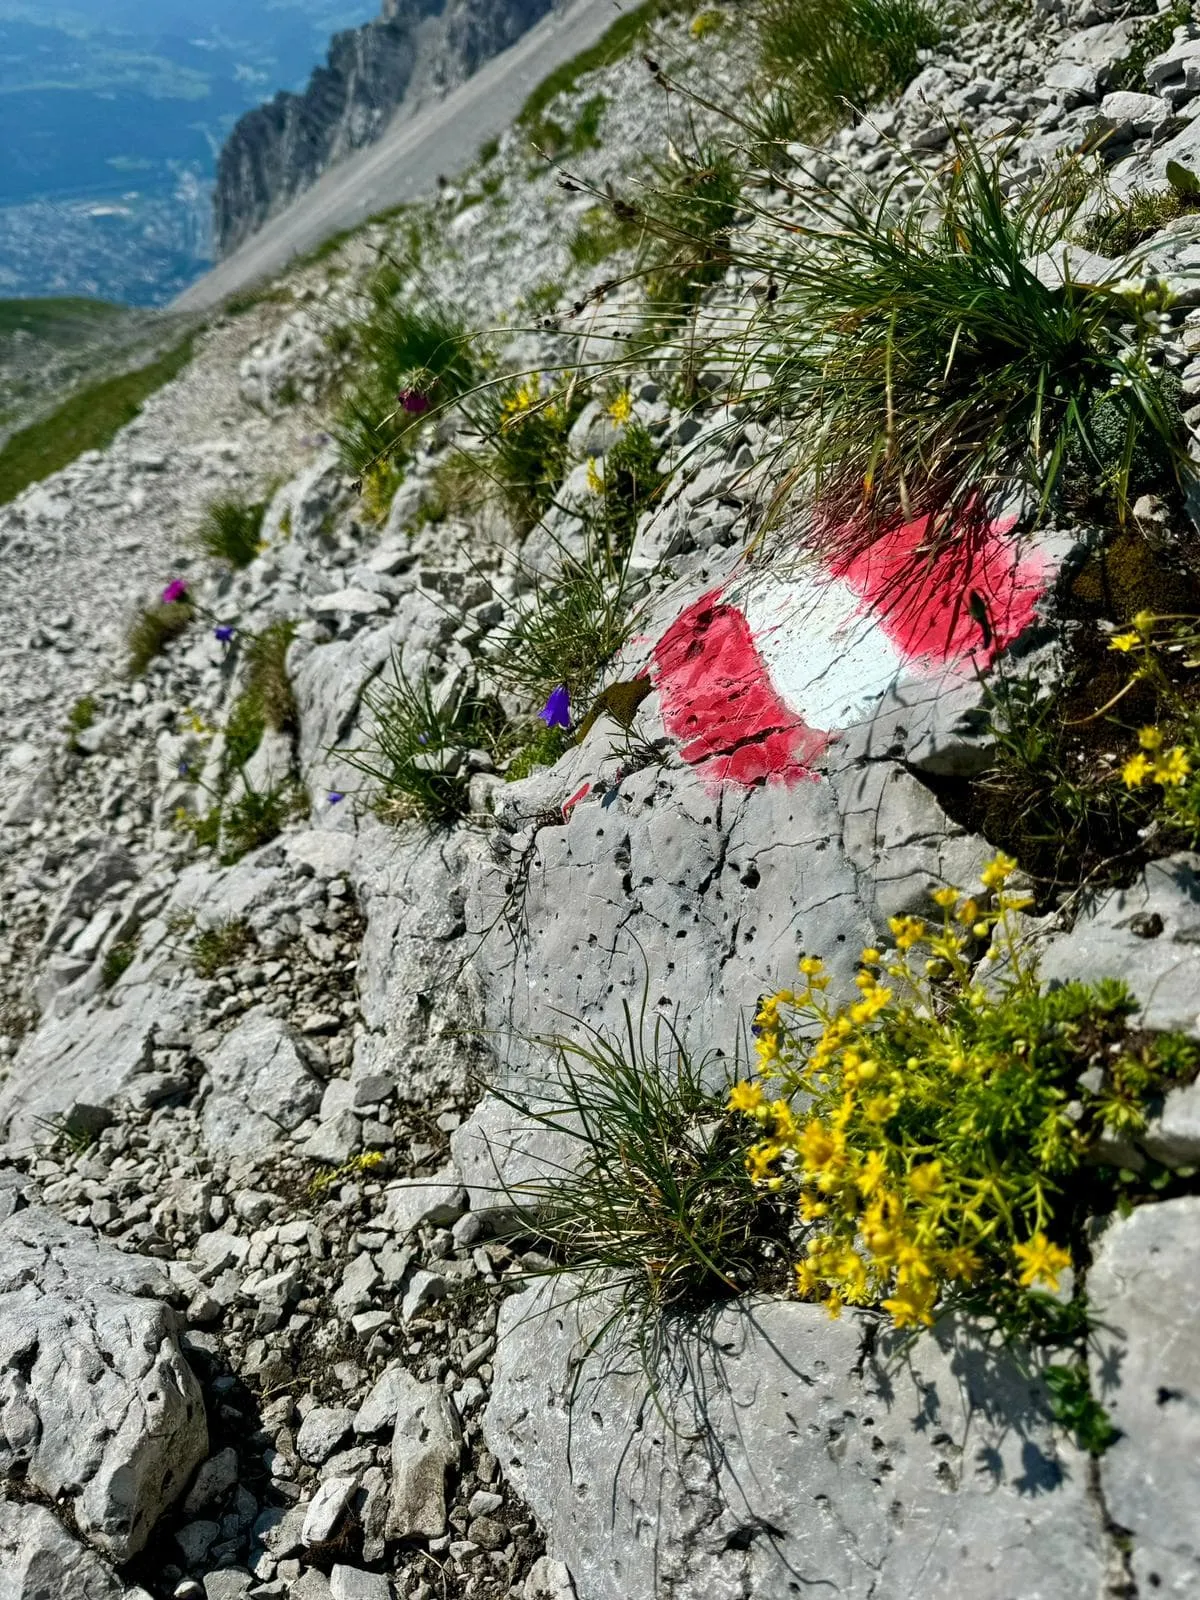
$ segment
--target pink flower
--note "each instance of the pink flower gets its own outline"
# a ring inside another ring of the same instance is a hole
[[[402,408],[406,413],[415,416],[424,414],[430,407],[429,397],[420,390],[412,388],[404,388],[399,391],[397,398]]]
[[[185,598],[188,591],[188,586],[185,580],[177,578],[171,581],[163,591],[161,597],[163,604],[173,604]]]

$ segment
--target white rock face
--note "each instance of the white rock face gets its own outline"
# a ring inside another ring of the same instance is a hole
[[[1089,1461],[1051,1426],[1044,1391],[999,1350],[987,1350],[961,1328],[945,1325],[904,1354],[889,1335],[876,1344],[854,1315],[833,1322],[822,1308],[778,1301],[733,1307],[667,1334],[653,1399],[636,1351],[608,1340],[584,1366],[569,1413],[570,1366],[605,1314],[595,1302],[553,1306],[544,1285],[507,1300],[502,1312],[495,1387],[485,1418],[485,1437],[546,1528],[551,1555],[565,1561],[581,1597],[610,1600],[653,1594],[680,1600],[791,1600],[798,1573],[850,1600],[919,1594],[935,1600],[1095,1600],[1104,1578],[1106,1536],[1088,1484]]]
[[[1132,1536],[1131,1565],[1139,1593],[1181,1598],[1200,1592],[1200,1541],[1195,1514],[1196,1464],[1200,1457],[1200,1348],[1194,1335],[1200,1315],[1200,1196],[1192,1196],[1144,1207],[1113,1223],[1101,1240],[1088,1279],[1089,1302],[1099,1334],[1090,1355],[1092,1389],[1120,1433],[1098,1464],[1107,1513]]]
[[[0,1225],[0,1478],[19,1476],[50,1497],[69,1496],[81,1536],[118,1562],[142,1550],[159,1516],[183,1492],[195,1467],[207,1455],[207,1427],[199,1387],[176,1342],[174,1315],[159,1297],[169,1293],[169,1283],[156,1263],[100,1244],[43,1209],[19,1211]]]

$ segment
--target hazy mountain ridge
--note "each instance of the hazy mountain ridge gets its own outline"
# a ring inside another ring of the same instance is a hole
[[[221,152],[214,198],[214,242],[217,255],[226,255],[340,158],[376,139],[398,108],[411,109],[465,80],[486,60],[511,44],[552,8],[556,0],[386,0],[379,19],[339,34],[333,39],[326,64],[315,71],[304,94],[281,93],[240,120]]]

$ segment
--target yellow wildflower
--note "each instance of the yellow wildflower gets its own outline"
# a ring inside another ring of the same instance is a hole
[[[1140,636],[1135,632],[1127,632],[1112,636],[1109,642],[1109,649],[1127,654],[1140,644]]]
[[[932,1324],[932,1307],[937,1291],[933,1284],[918,1286],[907,1284],[898,1287],[893,1295],[883,1301],[883,1307],[891,1314],[894,1324],[898,1329],[917,1324],[928,1326]]]
[[[881,959],[881,953],[876,947],[864,947],[861,953],[860,961],[867,966],[877,966]]]
[[[886,1162],[881,1152],[871,1149],[855,1180],[856,1188],[867,1199],[878,1190],[887,1175]]]
[[[733,1085],[730,1090],[726,1106],[731,1111],[755,1117],[764,1105],[764,1093],[761,1083],[744,1080]]]
[[[927,1199],[940,1188],[942,1177],[942,1164],[940,1160],[932,1160],[913,1167],[908,1174],[908,1187],[917,1198],[923,1200]]]
[[[996,890],[1002,888],[1017,867],[1016,861],[1002,852],[997,852],[996,856],[985,866],[980,875],[983,885],[990,890]]]
[[[1069,1253],[1049,1240],[1039,1229],[1027,1243],[1014,1245],[1014,1253],[1021,1268],[1020,1282],[1023,1287],[1030,1287],[1040,1281],[1052,1288],[1056,1287],[1059,1274],[1072,1262]]]
[[[1190,773],[1190,762],[1182,747],[1176,746],[1168,751],[1158,756],[1154,764],[1153,776],[1156,783],[1163,786],[1177,786],[1184,782]]]
[[[608,416],[619,426],[623,426],[628,423],[633,413],[633,407],[632,398],[628,390],[622,390],[613,400],[608,408]]]
[[[1143,609],[1132,618],[1132,626],[1143,636],[1149,635],[1153,630],[1157,619],[1155,615],[1148,610]]]
[[[1138,787],[1148,779],[1154,769],[1153,765],[1144,752],[1140,752],[1123,763],[1121,771],[1122,780],[1126,787],[1132,789]]]
[[[895,939],[897,947],[902,951],[910,949],[922,939],[926,930],[922,919],[910,916],[889,918],[889,928]]]
[[[590,457],[587,464],[586,482],[589,492],[595,495],[603,495],[605,488],[605,482],[594,457]]]
[[[1139,744],[1143,750],[1156,751],[1160,749],[1164,740],[1162,730],[1154,726],[1140,728],[1138,736]]]
[[[774,1141],[764,1141],[755,1145],[747,1152],[745,1165],[752,1182],[767,1184],[772,1187],[779,1187],[782,1182],[773,1172],[774,1165],[783,1152],[783,1147]]]
[[[945,910],[955,905],[959,892],[956,888],[947,886],[933,890],[930,895],[936,905]]]

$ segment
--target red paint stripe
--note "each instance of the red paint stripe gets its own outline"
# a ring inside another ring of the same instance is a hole
[[[591,783],[583,783],[581,788],[572,796],[564,802],[561,808],[564,817],[569,816],[572,810],[591,790]]]
[[[741,610],[719,602],[719,590],[699,598],[678,617],[654,648],[655,675],[665,729],[680,744],[682,757],[692,764],[704,764],[705,774],[715,781],[732,781],[748,786],[775,778],[790,782],[812,774],[811,767],[829,743],[826,734],[811,728],[777,695]]]
[[[989,662],[1034,620],[1036,603],[1048,586],[1050,576],[1046,559],[1040,553],[1020,558],[1008,537],[1013,521],[985,523],[963,517],[952,539],[938,538],[932,559],[922,547],[932,541],[932,518],[924,517],[886,530],[865,551],[831,568],[832,574],[845,580],[862,598],[864,608],[875,612],[886,635],[910,662],[947,663],[973,653],[981,664]],[[994,638],[985,649],[981,628],[967,606],[972,590],[985,601]]]

